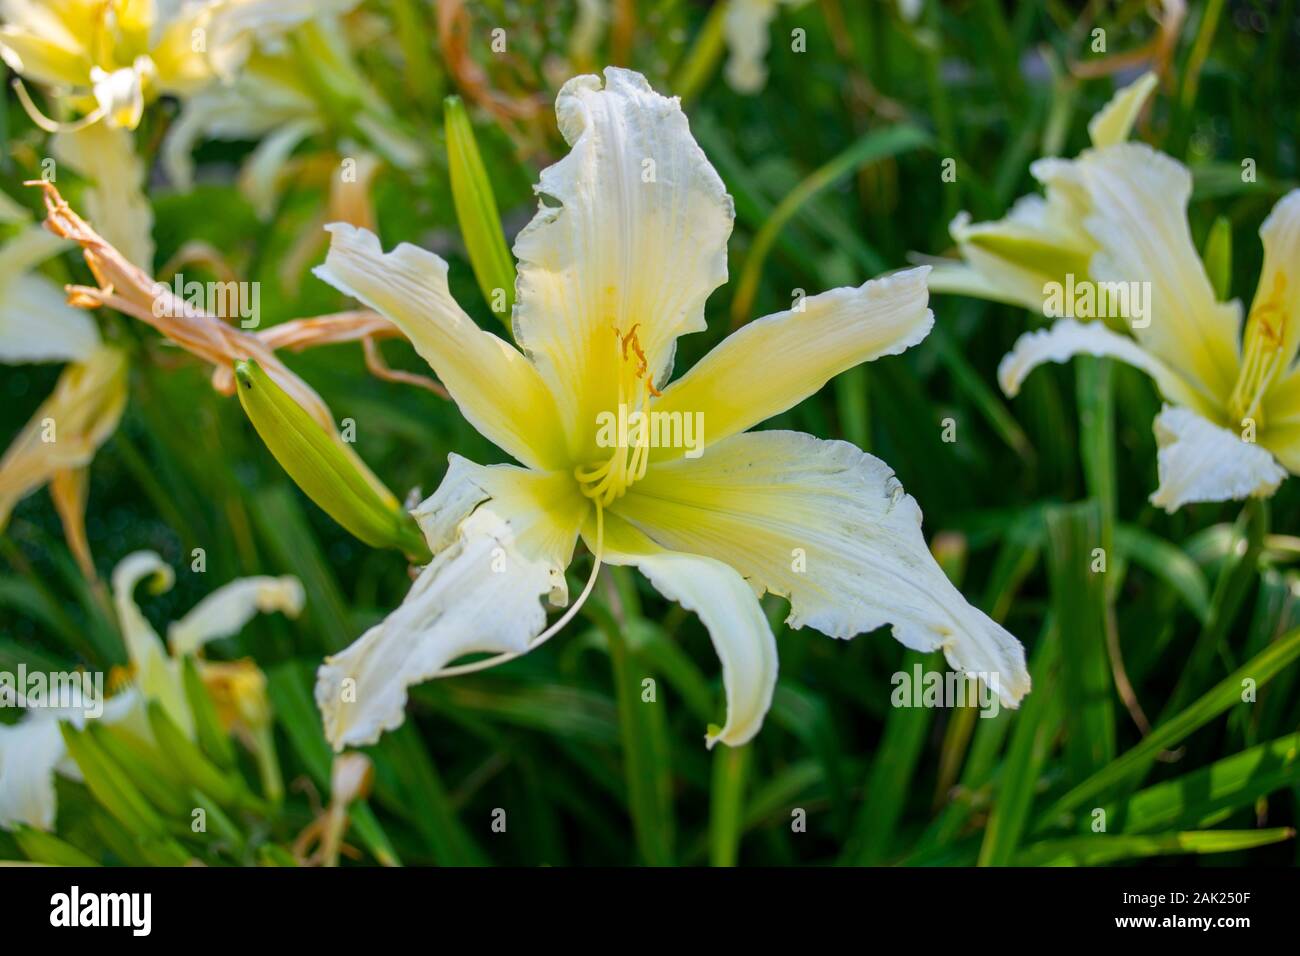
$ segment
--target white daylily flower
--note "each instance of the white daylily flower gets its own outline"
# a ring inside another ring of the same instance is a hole
[[[16,725],[0,726],[0,828],[22,823],[45,830],[53,829],[57,810],[55,774],[80,780],[80,771],[67,755],[59,724],[65,721],[80,729],[88,718],[123,726],[142,739],[152,738],[143,707],[148,700],[157,700],[176,724],[192,737],[193,723],[181,677],[179,657],[198,651],[209,641],[238,633],[256,613],[280,612],[295,618],[303,606],[303,589],[296,577],[236,579],[204,598],[189,614],[168,628],[172,657],[135,603],[133,591],[142,580],[150,579],[155,594],[168,589],[174,580],[173,570],[153,552],[136,552],[122,560],[113,573],[114,602],[133,675],[132,685],[103,702],[99,718],[89,715],[75,686],[60,685],[71,696],[58,707],[30,709]],[[266,719],[265,680],[255,665],[247,661],[222,663],[197,661],[199,672],[228,731],[235,722]]]
[[[751,94],[761,91],[767,80],[766,56],[770,45],[769,28],[781,4],[798,6],[807,0],[727,0],[723,26],[729,53],[724,72],[729,85],[738,93]]]
[[[88,465],[97,449],[114,432],[126,401],[126,361],[122,351],[102,344],[92,318],[67,304],[60,286],[33,269],[66,246],[67,242],[36,226],[30,226],[0,248],[0,363],[70,361],[52,392],[0,458],[0,531],[5,527],[16,502],[61,475],[76,472]]]
[[[57,813],[56,774],[75,780],[81,780],[81,774],[75,763],[68,757],[59,725],[65,721],[80,729],[87,719],[87,708],[77,693],[58,706],[28,709],[21,720],[12,725],[0,725],[0,828],[8,829],[19,823],[47,831],[53,829]],[[139,704],[135,692],[129,690],[102,703],[103,711],[98,719],[110,724],[120,723]]]
[[[1156,81],[1149,73],[1115,95],[1088,125],[1094,146],[1074,160],[1041,159],[1030,168],[1047,193],[1022,199],[1005,220],[974,225],[960,216],[952,229],[965,261],[937,267],[930,287],[1013,303],[1042,313],[1049,288],[1060,288],[1068,276],[1102,287],[1151,292],[1141,321],[1113,323],[1062,318],[1048,329],[1024,334],[999,366],[999,381],[1007,395],[1015,395],[1026,375],[1043,362],[1063,362],[1078,354],[1112,357],[1145,371],[1170,404],[1155,421],[1160,485],[1150,500],[1172,512],[1187,502],[1230,500],[1273,493],[1288,472],[1300,469],[1300,379],[1293,373],[1300,328],[1300,193],[1292,193],[1279,202],[1260,230],[1266,256],[1255,298],[1243,331],[1240,302],[1218,303],[1192,239],[1185,211],[1193,188],[1189,171],[1177,161],[1142,144],[1125,142]]]
[[[1043,361],[1063,361],[1078,353],[1111,356],[1148,372],[1165,398],[1179,407],[1166,409],[1156,421],[1160,485],[1151,500],[1171,512],[1186,503],[1271,495],[1289,472],[1300,470],[1300,379],[1293,365],[1300,337],[1300,189],[1283,197],[1260,229],[1265,255],[1258,288],[1243,328],[1240,302],[1219,303],[1192,240],[1185,213],[1192,186],[1190,173],[1179,162],[1144,145],[1124,143],[1083,154],[1076,162],[1059,164],[1055,174],[1087,195],[1089,213],[1082,226],[1097,245],[1087,276],[1095,283],[1149,283],[1149,323],[1132,327],[1132,339],[1098,324],[1060,320],[1048,330],[1023,335],[998,371],[1004,390],[1014,395],[1026,374]]]
[[[238,633],[256,613],[280,612],[295,618],[302,609],[305,594],[299,581],[294,576],[241,578],[222,586],[202,600],[185,617],[169,626],[168,638],[171,654],[134,601],[134,589],[147,578],[154,594],[168,591],[174,582],[174,572],[155,552],[135,552],[121,561],[113,572],[114,604],[133,673],[133,684],[146,699],[158,700],[175,723],[187,733],[193,733],[193,723],[181,679],[180,660],[185,654],[197,654],[208,642]],[[200,677],[210,664],[199,662]]]
[[[678,101],[655,94],[641,74],[612,67],[603,76],[578,76],[564,85],[557,99],[558,124],[572,151],[541,174],[539,211],[514,244],[519,264],[513,327],[522,351],[475,325],[450,296],[445,261],[407,243],[385,253],[370,232],[336,224],[320,277],[387,316],[405,333],[476,428],[523,464],[482,467],[455,456],[439,489],[414,512],[434,554],[398,610],[320,668],[316,692],[328,737],[337,749],[371,742],[403,721],[408,685],[485,665],[448,666],[465,653],[493,653],[492,663],[527,652],[564,626],[587,596],[601,561],[638,566],[662,594],[699,613],[722,660],[727,719],[706,738],[738,746],[755,735],[769,706],[777,672],[776,643],[757,600],[766,590],[790,598],[790,623],[844,638],[888,624],[909,648],[945,651],[952,666],[995,675],[1002,699],[1012,706],[1030,689],[1021,646],[1010,634],[964,600],[933,560],[921,533],[921,512],[883,462],[847,444],[789,432],[744,433],[747,429],[798,403],[845,369],[916,345],[931,329],[924,267],[810,297],[797,308],[757,320],[730,337],[685,375],[669,384],[677,336],[705,328],[704,301],[727,277],[726,247],[733,220],[732,198],[692,137]],[[599,421],[620,408],[705,421],[698,458],[682,447],[602,446]],[[548,629],[541,597],[560,607],[568,598],[564,575],[579,536],[596,557],[596,567],[577,601]]]

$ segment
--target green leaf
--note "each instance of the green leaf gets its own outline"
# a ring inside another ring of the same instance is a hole
[[[458,221],[474,273],[484,298],[495,315],[509,330],[514,299],[515,265],[507,247],[493,189],[482,160],[470,120],[459,96],[449,96],[443,102],[451,191]]]
[[[54,835],[23,824],[12,824],[12,833],[26,857],[33,862],[54,866],[73,867],[97,867],[101,865],[82,851]]]
[[[666,704],[658,700],[647,702],[642,700],[642,679],[652,676],[637,655],[631,651],[618,623],[607,609],[590,602],[585,609],[598,623],[607,638],[614,680],[629,806],[636,834],[637,845],[643,862],[652,866],[672,865],[674,836],[670,758],[664,712]]]
[[[1063,708],[1057,690],[1059,679],[1056,672],[1060,658],[1059,638],[1053,633],[1049,622],[1034,652],[1030,667],[1033,688],[1013,718],[1011,738],[995,793],[978,860],[980,866],[998,866],[1010,863],[1026,826],[1041,772],[1054,740],[1064,720]]]
[[[235,767],[236,757],[232,743],[222,727],[213,702],[199,675],[194,658],[188,654],[183,657],[181,664],[183,684],[189,709],[193,717],[198,743],[208,757],[220,767],[227,770]]]
[[[1232,266],[1232,233],[1231,222],[1225,215],[1217,216],[1207,238],[1202,256],[1206,270],[1218,301],[1226,302],[1229,298]]]
[[[226,774],[204,756],[197,746],[187,738],[171,719],[158,701],[150,700],[147,705],[149,725],[159,749],[174,761],[183,777],[193,785],[225,806],[245,805],[258,807],[259,803],[234,774]]]
[[[874,757],[865,785],[865,796],[851,834],[839,861],[852,865],[877,865],[885,860],[897,835],[897,827],[912,789],[911,784],[933,715],[933,709],[926,707],[894,707],[888,714],[882,739]],[[904,669],[910,671],[913,665],[920,662],[923,673],[943,667],[941,654],[919,655],[910,651],[905,657]]]
[[[745,794],[749,765],[752,757],[751,746],[731,747],[724,744],[715,748],[712,755],[713,765],[712,782],[710,790],[709,839],[709,864],[716,867],[736,866],[745,814]]]
[[[1200,622],[1206,622],[1210,609],[1210,589],[1206,577],[1194,560],[1180,548],[1141,528],[1130,525],[1118,525],[1115,534],[1115,545],[1119,554],[1162,580],[1179,596]]]
[[[97,801],[101,805],[135,837],[160,836],[166,831],[164,821],[128,777],[93,741],[87,732],[76,730],[68,724],[60,723],[60,728],[69,754],[80,770],[88,788]]]
[[[1067,838],[1038,843],[1026,848],[1014,861],[1017,866],[1045,866],[1098,865],[1127,859],[1166,855],[1223,853],[1254,848],[1293,838],[1295,831],[1289,827],[1257,830],[1194,831],[1154,835],[1112,835],[1100,834]]]
[[[1300,734],[1292,734],[1221,759],[1203,768],[1142,790],[1107,808],[1107,820],[1126,833],[1146,833],[1157,829],[1212,826],[1236,810],[1252,805],[1257,799],[1275,791],[1300,784]]]
[[[1062,796],[1042,817],[1040,827],[1051,825],[1075,809],[1112,791],[1131,785],[1143,776],[1159,753],[1176,745],[1190,734],[1235,705],[1242,703],[1243,680],[1251,679],[1257,687],[1262,687],[1276,674],[1300,657],[1300,628],[1295,628],[1216,685],[1195,702],[1172,718],[1160,724],[1137,745]]]
[[[1052,600],[1052,613],[1061,647],[1061,678],[1066,718],[1065,754],[1072,779],[1081,780],[1113,759],[1116,748],[1112,681],[1107,650],[1105,573],[1095,570],[1094,550],[1104,546],[1102,508],[1096,498],[1085,503],[1050,509],[1047,514],[1049,575]]]

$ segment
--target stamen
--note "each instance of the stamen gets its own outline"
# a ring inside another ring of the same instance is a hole
[[[640,413],[644,416],[634,439],[622,444],[623,434],[605,462],[576,467],[574,473],[584,495],[607,507],[624,494],[630,486],[645,476],[649,461],[649,405],[652,399],[662,394],[654,385],[649,369],[648,359],[639,341],[637,331],[640,323],[634,323],[626,334],[613,326],[616,344],[615,359],[617,363],[617,407],[620,425],[633,414]]]
[[[68,132],[75,132],[90,126],[104,116],[107,111],[101,106],[75,122],[59,122],[47,116],[36,106],[21,79],[15,77],[12,84],[21,105],[35,125],[49,133]]]
[[[1228,403],[1228,411],[1238,422],[1248,419],[1253,420],[1257,428],[1262,426],[1261,407],[1266,392],[1280,370],[1288,318],[1284,304],[1286,281],[1283,273],[1279,272],[1274,275],[1273,289],[1266,299],[1255,306],[1248,319],[1243,344],[1241,369]]]
[[[573,618],[585,603],[593,589],[602,564],[603,550],[603,508],[599,501],[595,501],[596,515],[597,537],[592,570],[582,591],[576,600],[556,622],[530,641],[527,650],[522,652],[505,652],[486,659],[468,664],[445,668],[432,676],[435,678],[455,676],[481,671],[512,660],[540,646],[564,628]]]

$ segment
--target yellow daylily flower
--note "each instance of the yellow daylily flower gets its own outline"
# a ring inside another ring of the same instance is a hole
[[[72,128],[99,122],[131,130],[139,124],[145,104],[159,95],[190,96],[217,79],[229,79],[248,55],[254,37],[275,36],[314,17],[345,11],[358,0],[74,0],[0,0],[0,56],[16,74],[67,98],[71,106],[84,114]],[[43,117],[20,85],[19,94],[33,120],[51,132],[63,125]]]
[[[678,100],[660,96],[639,73],[610,66],[603,76],[577,76],[561,88],[555,110],[570,153],[540,175],[538,213],[514,242],[518,268],[513,323],[519,349],[475,325],[449,293],[446,261],[408,243],[384,253],[376,235],[335,223],[321,278],[385,315],[405,333],[474,426],[522,464],[482,466],[454,455],[439,489],[414,511],[434,555],[399,608],[319,669],[315,694],[335,749],[370,743],[403,721],[408,686],[524,654],[561,629],[589,594],[601,562],[637,566],[661,593],[701,616],[722,662],[728,717],[705,740],[740,746],[757,732],[771,701],[777,670],[776,643],[758,600],[766,590],[790,599],[790,624],[845,638],[891,623],[895,637],[911,649],[944,650],[953,667],[983,674],[1012,707],[1029,689],[1022,648],[1007,631],[967,603],[935,563],[921,532],[921,511],[883,462],[846,443],[785,431],[744,432],[815,393],[835,375],[862,362],[900,352],[922,340],[932,327],[924,267],[810,297],[794,308],[750,323],[669,385],[677,336],[705,329],[704,301],[727,277],[727,242],[734,218],[732,198],[692,137]],[[608,440],[610,418],[636,411],[679,426],[678,441]],[[568,604],[565,571],[580,537],[597,559],[579,599],[549,628],[541,599]],[[492,653],[490,660],[450,667],[457,657]],[[702,419],[707,429],[688,443],[685,429]]]
[[[209,641],[238,633],[256,613],[281,612],[295,618],[303,606],[303,589],[296,577],[257,577],[234,580],[206,597],[168,631],[171,655],[135,603],[133,592],[140,582],[150,578],[154,594],[169,589],[174,580],[173,570],[153,552],[135,552],[121,561],[113,573],[114,604],[130,662],[131,683],[90,710],[75,686],[61,686],[61,706],[29,709],[19,724],[0,727],[0,828],[22,823],[45,830],[52,830],[57,812],[55,774],[80,780],[79,768],[68,757],[59,724],[65,721],[79,727],[92,718],[123,727],[144,740],[152,739],[144,704],[156,699],[179,727],[192,737],[195,729],[181,678],[181,655],[198,652]],[[213,699],[226,730],[247,730],[252,737],[270,720],[264,677],[251,661],[220,663],[198,660],[198,671]]]

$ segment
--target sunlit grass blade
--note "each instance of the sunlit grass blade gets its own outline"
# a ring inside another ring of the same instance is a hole
[[[444,99],[444,117],[451,190],[457,217],[473,271],[485,300],[496,317],[509,328],[514,297],[515,265],[506,244],[494,192],[480,153],[473,129],[463,103],[457,95]]]
[[[1300,734],[1292,734],[1223,758],[1203,768],[1157,784],[1135,793],[1107,810],[1107,818],[1112,828],[1128,833],[1144,833],[1159,829],[1198,828],[1212,826],[1237,810],[1252,805],[1257,799],[1275,791],[1300,784]]]
[[[1034,844],[1017,856],[1014,863],[1019,866],[1046,866],[1099,865],[1121,860],[1166,855],[1223,853],[1250,849],[1292,839],[1296,833],[1291,827],[1254,830],[1193,831],[1155,835],[1115,835],[1099,834],[1067,838]]]
[[[1255,688],[1263,687],[1273,676],[1300,657],[1300,628],[1295,628],[1216,685],[1195,702],[1172,718],[1163,722],[1138,744],[1059,798],[1040,818],[1040,828],[1061,823],[1066,815],[1092,800],[1120,795],[1114,792],[1133,785],[1144,775],[1159,752],[1176,745],[1189,735],[1233,706],[1243,703],[1243,681],[1252,681]]]
[[[222,728],[213,702],[200,677],[193,656],[185,655],[181,663],[182,676],[186,700],[194,720],[196,736],[200,746],[208,757],[221,768],[229,770],[235,766],[235,752],[230,738]]]
[[[81,850],[69,843],[52,834],[21,824],[13,824],[11,830],[15,839],[25,856],[31,861],[53,866],[74,867],[99,867],[99,863]]]

